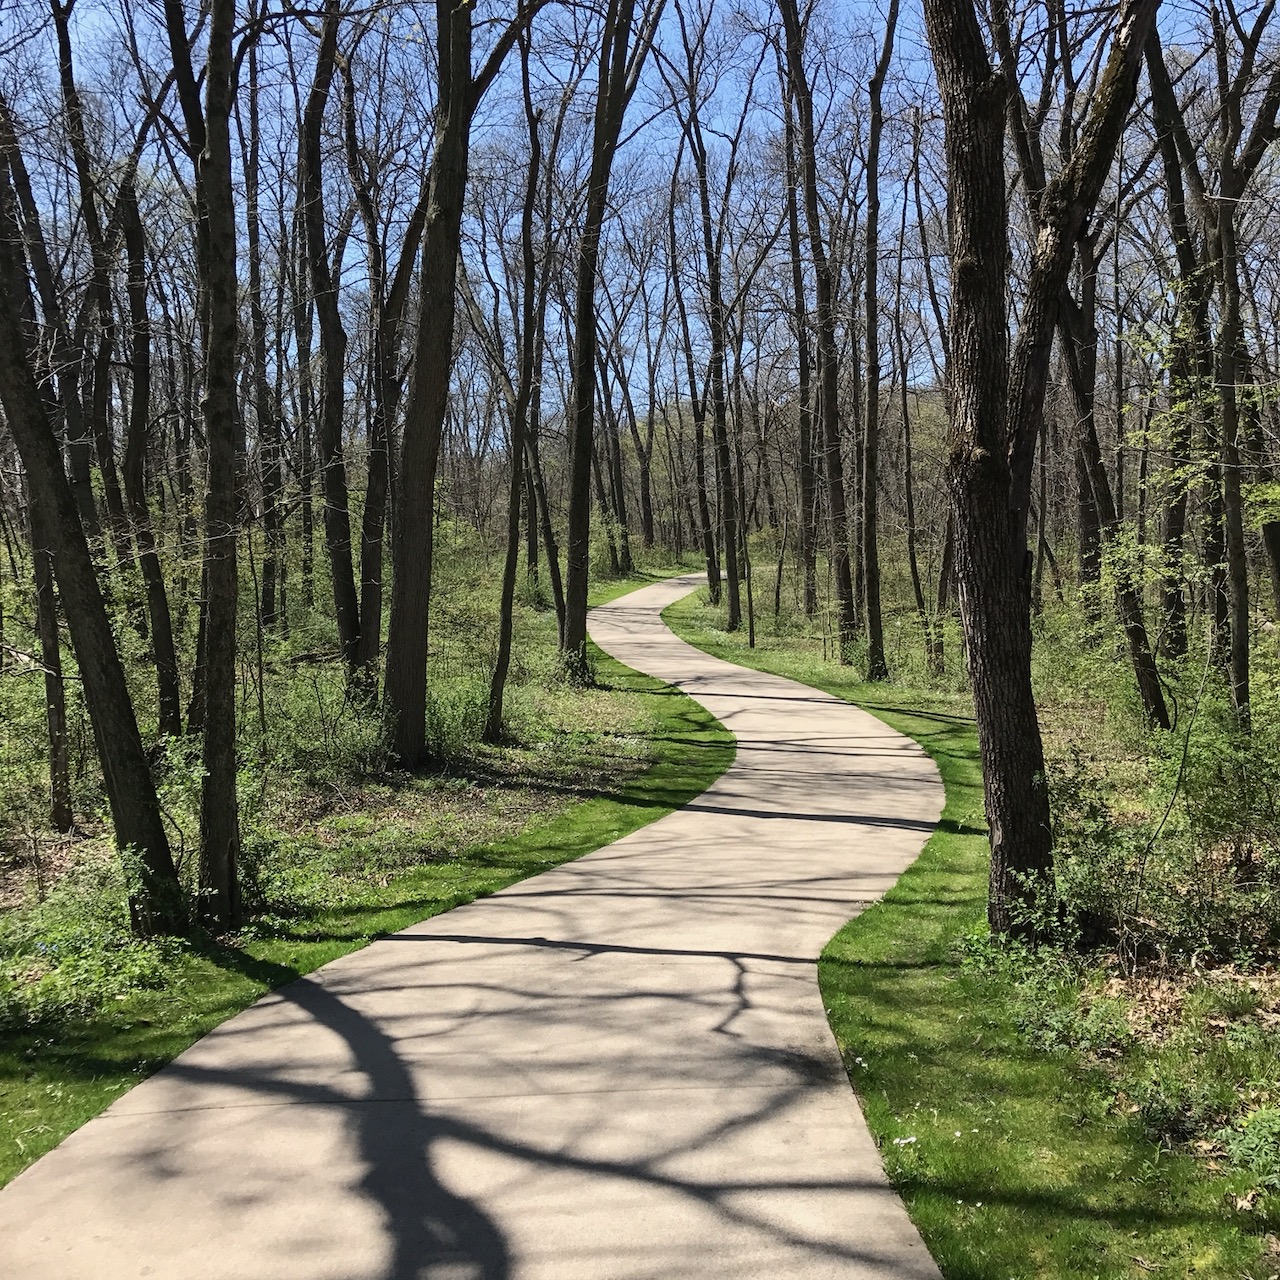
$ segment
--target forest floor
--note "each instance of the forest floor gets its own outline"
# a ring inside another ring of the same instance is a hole
[[[199,1272],[210,1241],[222,1241],[221,1269],[289,1277],[454,1274],[590,1280],[639,1272],[682,1280],[716,1276],[892,1276],[942,1280],[883,1172],[840,1065],[818,986],[817,956],[857,903],[875,900],[919,852],[943,806],[938,770],[915,744],[843,701],[690,650],[661,625],[659,609],[697,583],[688,577],[635,593],[591,615],[591,638],[616,659],[674,683],[664,696],[678,705],[685,690],[737,736],[733,764],[694,802],[583,858],[371,944],[233,1018],[0,1194],[0,1224],[14,1280],[68,1280],[132,1272],[140,1253],[157,1277]]]
[[[828,661],[821,635],[761,624],[757,649],[723,630],[720,615],[692,598],[667,613],[679,634],[720,657],[798,679],[859,703],[923,744],[942,769],[949,799],[941,828],[898,888],[833,939],[821,971],[832,1022],[886,1165],[948,1278],[1201,1276],[1253,1280],[1280,1278],[1280,988],[1275,968],[1252,960],[1201,967],[1125,968],[1112,956],[1057,961],[994,951],[984,937],[986,846],[975,732],[961,677],[929,682],[901,642],[890,661],[901,683],[870,686]],[[304,690],[313,740],[291,746],[295,762],[312,750],[326,760],[254,787],[247,859],[259,876],[254,920],[239,936],[191,943],[132,944],[121,934],[114,863],[100,842],[8,834],[0,935],[0,1185],[202,1034],[264,992],[370,940],[609,841],[696,794],[733,756],[729,739],[691,702],[656,696],[659,686],[601,661],[601,689],[578,692],[549,679],[537,655],[550,652],[548,615],[525,611],[511,742],[498,749],[477,748],[466,722],[480,704],[466,654],[484,651],[489,605],[459,585],[446,599],[456,613],[442,630],[447,691],[433,728],[447,748],[438,772],[413,780],[365,766],[361,736],[324,689]],[[1138,778],[1144,766],[1117,719],[1102,663],[1061,680],[1068,698],[1042,697],[1047,744],[1059,759],[1077,752],[1082,724],[1114,776]],[[674,567],[596,587],[595,603],[681,569]],[[1111,797],[1122,818],[1137,786]],[[166,795],[180,801],[180,768]]]
[[[684,639],[719,657],[808,683],[854,702],[920,742],[938,764],[947,788],[947,806],[937,832],[895,888],[836,935],[824,954],[820,975],[831,1022],[885,1165],[948,1280],[1009,1280],[1142,1277],[1274,1280],[1280,1275],[1280,1134],[1268,1130],[1269,1103],[1280,1099],[1276,973],[1265,967],[1120,978],[1106,956],[1083,965],[994,951],[985,937],[987,849],[980,766],[971,704],[961,692],[863,682],[859,671],[825,661],[821,635],[770,635],[762,622],[754,649],[743,632],[729,634],[702,592],[670,607],[663,617]]]
[[[518,692],[517,735],[498,749],[465,744],[435,771],[422,776],[333,771],[269,789],[246,845],[256,886],[253,914],[241,932],[229,937],[137,943],[122,924],[115,857],[99,838],[59,843],[57,858],[31,859],[20,844],[11,843],[4,879],[11,905],[0,921],[0,1186],[124,1092],[258,996],[392,931],[481,896],[617,839],[699,794],[732,761],[732,738],[696,704],[596,653],[597,687],[584,689],[533,674]],[[600,603],[663,575],[642,575],[596,585],[591,602]]]

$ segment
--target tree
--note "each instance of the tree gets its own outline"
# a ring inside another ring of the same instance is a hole
[[[393,586],[384,683],[384,707],[395,757],[407,768],[420,768],[429,757],[426,733],[427,649],[434,529],[434,484],[448,402],[456,306],[455,298],[463,206],[467,182],[470,125],[479,101],[497,74],[520,29],[542,5],[536,0],[522,3],[516,20],[504,29],[478,74],[472,69],[472,6],[437,3],[436,48],[439,80],[436,135],[428,182],[429,195],[422,241],[421,300],[411,382],[407,396],[395,480],[397,500],[392,542]]]
[[[880,153],[883,129],[883,87],[892,56],[898,15],[898,0],[890,0],[880,53],[870,83],[870,114],[866,176],[867,191],[866,206],[865,333],[866,344],[864,432],[865,436],[862,509],[869,681],[887,680],[889,674],[884,647],[878,538],[879,453],[880,439],[880,378],[878,284],[879,223],[880,206],[879,187]]]
[[[1143,43],[1154,19],[1156,0],[1126,0],[1119,13],[1112,49],[1078,145],[1066,167],[1038,199],[1039,227],[1014,350],[1010,359],[1007,314],[1008,215],[1004,173],[1004,121],[1012,90],[1010,66],[994,72],[971,0],[925,0],[926,26],[943,105],[949,182],[952,289],[949,331],[950,381],[947,478],[955,520],[956,566],[978,727],[992,855],[988,916],[994,933],[1035,936],[1036,916],[1054,862],[1043,751],[1031,682],[1030,579],[1025,537],[1034,450],[1039,437],[1052,338],[1076,243],[1098,198],[1133,98]]]
[[[796,0],[778,0],[783,20],[790,95],[796,107],[798,156],[815,289],[815,312],[817,341],[818,416],[821,428],[821,458],[827,493],[832,565],[839,611],[838,652],[842,663],[851,662],[857,627],[856,601],[850,564],[844,476],[839,423],[839,359],[835,328],[835,283],[824,240],[818,186],[813,97],[804,63],[804,34]]]
[[[596,392],[597,320],[595,295],[602,228],[607,211],[609,182],[626,108],[639,83],[639,73],[652,42],[663,0],[653,0],[644,11],[637,30],[635,20],[636,0],[609,0],[603,21],[584,221],[578,249],[572,356],[572,386],[568,415],[570,426],[570,467],[565,589],[565,623],[561,646],[564,661],[581,674],[586,670],[586,627],[590,526],[590,492]]]
[[[118,848],[126,859],[132,925],[139,934],[178,932],[185,926],[185,912],[155,789],[104,600],[70,483],[65,473],[49,409],[37,378],[32,337],[33,314],[24,265],[16,253],[21,241],[8,165],[0,166],[0,404],[27,474],[34,550],[49,557],[67,610],[71,637],[91,719]]]

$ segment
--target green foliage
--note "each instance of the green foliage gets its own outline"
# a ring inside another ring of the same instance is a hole
[[[80,860],[58,880],[48,895],[25,911],[0,914],[0,1031],[42,1025],[54,1025],[93,1014],[135,990],[161,988],[168,982],[174,962],[186,945],[177,939],[137,939],[131,934],[123,875],[119,860],[103,851]]]
[[[687,600],[665,614],[683,636],[718,656],[796,678],[857,702],[918,740],[938,763],[947,787],[947,810],[924,852],[880,903],[867,909],[832,939],[819,966],[824,1003],[885,1166],[945,1276],[972,1280],[1009,1277],[1083,1280],[1144,1274],[1179,1280],[1191,1275],[1227,1280],[1268,1277],[1260,1232],[1276,1229],[1271,1206],[1246,1194],[1252,1175],[1237,1169],[1154,1144],[1156,1112],[1198,1117],[1179,1131],[1203,1135],[1236,1114],[1244,1098],[1278,1098],[1276,1042],[1256,1029],[1245,1039],[1215,1030],[1224,1009],[1252,1007],[1236,983],[1204,983],[1178,1030],[1166,1043],[1141,1034],[1127,993],[1114,990],[1109,971],[1064,948],[1001,946],[989,939],[984,919],[988,862],[976,735],[963,703],[930,690],[864,685],[853,672],[823,662],[820,649],[746,647],[745,638],[716,630],[714,612]],[[1078,785],[1082,843],[1109,840],[1092,771]],[[1085,690],[1124,676],[1094,657]],[[1094,733],[1112,732],[1083,698],[1073,709]],[[1076,648],[1063,650],[1063,665],[1088,664]],[[1137,1100],[1143,1078],[1160,1080]],[[1120,715],[1113,727],[1130,731]]]
[[[1244,504],[1246,525],[1254,530],[1260,528],[1263,524],[1280,520],[1280,482],[1269,480],[1262,480],[1241,485]]]
[[[1219,1136],[1232,1162],[1249,1175],[1256,1185],[1270,1192],[1280,1192],[1280,1106],[1264,1106],[1252,1111],[1240,1119],[1234,1127],[1220,1131]]]
[[[1168,1145],[1187,1142],[1211,1129],[1223,1114],[1231,1110],[1234,1102],[1234,1083],[1195,1069],[1185,1058],[1166,1053],[1158,1057],[1129,1080],[1125,1092],[1137,1106],[1137,1113],[1152,1140]]]
[[[1150,739],[1147,766],[1151,789],[1150,802],[1135,812],[1117,813],[1115,781],[1077,748],[1050,767],[1058,899],[1075,933],[1059,942],[1117,946],[1129,964],[1146,959],[1255,963],[1280,944],[1280,815],[1276,808],[1276,779],[1280,778],[1280,734],[1262,716],[1252,737],[1236,732],[1227,709],[1206,694],[1205,704],[1178,735],[1156,735]]]

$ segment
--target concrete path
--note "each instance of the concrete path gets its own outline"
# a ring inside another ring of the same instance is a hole
[[[819,997],[814,960],[834,932],[910,864],[940,814],[943,794],[933,766],[916,746],[857,709],[806,687],[715,660],[673,638],[657,613],[698,584],[694,576],[641,590],[593,613],[591,635],[618,660],[684,688],[738,736],[736,763],[690,806],[596,853],[371,945],[257,1002],[130,1092],[0,1192],[0,1275],[11,1280],[644,1280],[936,1280],[940,1276],[887,1181],[842,1069]]]

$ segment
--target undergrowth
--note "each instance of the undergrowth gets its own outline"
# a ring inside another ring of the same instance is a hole
[[[375,715],[365,700],[350,696],[334,663],[314,655],[316,628],[297,635],[292,660],[283,646],[269,659],[265,733],[247,715],[241,743],[242,877],[250,918],[232,936],[142,940],[130,936],[122,865],[97,828],[37,846],[37,857],[10,843],[7,905],[0,917],[0,1185],[201,1035],[269,990],[394,931],[597,848],[667,813],[704,789],[733,759],[732,738],[695,704],[595,653],[596,680],[585,688],[566,681],[556,658],[554,618],[534,610],[521,611],[505,742],[496,748],[478,742],[482,687],[487,698],[484,579],[480,569],[464,575],[456,564],[450,590],[472,595],[438,611],[431,668],[434,768],[414,776],[390,770]],[[195,805],[199,792],[198,752],[190,744],[169,742],[157,758],[165,807],[188,884],[194,869]],[[596,602],[652,580],[639,576],[596,583]]]
[[[767,607],[757,619],[755,649],[699,596],[673,606],[665,615],[681,636],[719,656],[811,683],[848,698],[920,741],[940,765],[949,796],[943,820],[921,857],[889,894],[839,933],[825,953],[820,975],[831,1022],[886,1166],[948,1280],[1145,1276],[1267,1280],[1280,1275],[1280,1144],[1280,976],[1276,975],[1275,843],[1270,795],[1280,795],[1280,717],[1256,715],[1253,742],[1235,733],[1222,692],[1196,662],[1167,670],[1179,719],[1171,735],[1146,730],[1121,651],[1107,629],[1084,636],[1065,608],[1040,620],[1034,671],[1053,789],[1057,870],[1050,942],[1035,951],[993,943],[985,922],[987,847],[976,736],[952,620],[944,620],[946,667],[940,676],[929,671],[917,629],[887,684],[863,684],[859,668],[834,664],[827,618],[804,619],[789,577],[778,618]],[[1264,673],[1259,705],[1271,696]]]

